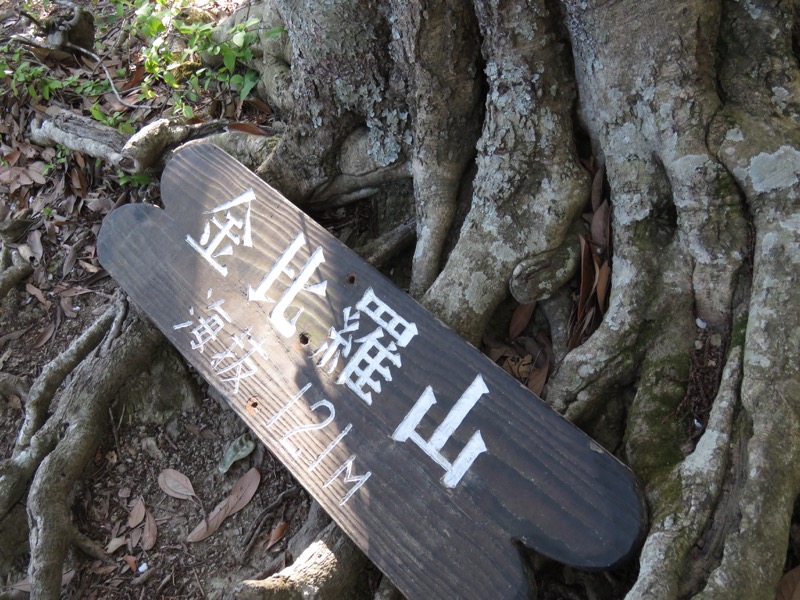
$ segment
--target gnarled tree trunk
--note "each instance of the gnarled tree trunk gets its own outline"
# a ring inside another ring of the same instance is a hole
[[[629,598],[771,598],[784,565],[793,506],[800,487],[796,461],[800,453],[799,300],[793,288],[800,275],[800,154],[797,1],[618,1],[538,0],[415,2],[337,0],[325,3],[276,0],[261,7],[263,28],[284,25],[288,33],[265,41],[260,63],[264,92],[288,122],[288,133],[258,173],[300,205],[311,208],[360,200],[390,181],[411,178],[418,224],[410,293],[473,343],[479,341],[492,314],[511,289],[521,302],[537,301],[553,336],[557,365],[546,390],[547,401],[621,454],[643,481],[652,521]],[[612,279],[608,309],[598,329],[581,345],[567,352],[565,309],[591,177],[579,159],[583,144],[605,168],[611,208]],[[691,406],[696,432],[687,432],[676,415]],[[456,220],[458,198],[469,197],[462,224]]]

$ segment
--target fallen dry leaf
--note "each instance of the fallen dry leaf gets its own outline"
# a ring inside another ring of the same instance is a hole
[[[48,325],[37,337],[34,342],[32,347],[35,349],[39,348],[49,341],[55,332],[56,328],[56,321],[51,321]]]
[[[513,340],[521,334],[530,322],[536,306],[536,302],[528,304],[520,304],[515,310],[510,320],[509,329],[509,339]]]
[[[125,561],[132,572],[136,572],[137,566],[136,559],[134,556],[130,555],[126,555],[121,558]]]
[[[796,567],[785,574],[784,574],[778,584],[775,600],[800,600],[800,567]]]
[[[591,190],[591,200],[592,210],[595,211],[598,209],[602,202],[605,169],[603,164],[594,175]]]
[[[187,538],[188,542],[198,542],[207,538],[217,531],[226,518],[242,509],[251,501],[260,482],[260,473],[256,468],[252,468],[235,483],[228,497],[217,505],[212,511],[209,516],[197,525]]]
[[[121,547],[127,544],[127,539],[123,536],[119,537],[116,537],[111,540],[106,547],[106,551],[108,554],[112,554]]]
[[[40,290],[33,285],[28,282],[25,287],[26,291],[31,295],[35,297],[45,308],[45,310],[49,310],[52,304],[50,301],[46,300],[41,290]]]
[[[544,366],[535,366],[531,371],[528,377],[527,384],[528,389],[538,396],[540,396],[546,383],[549,370],[549,358],[545,352],[544,357]]]
[[[29,232],[26,241],[34,257],[37,261],[41,261],[43,254],[43,248],[41,238],[42,232],[38,228]]]
[[[288,529],[288,523],[284,521],[281,521],[273,528],[271,532],[268,540],[265,546],[265,550],[269,550],[271,548],[281,540],[285,535]]]
[[[234,484],[228,499],[230,509],[229,514],[234,514],[246,506],[252,499],[259,485],[261,476],[257,468],[252,468],[247,472]]]
[[[74,306],[67,298],[62,297],[59,304],[65,316],[70,319],[78,317],[78,313],[73,310]]]
[[[608,248],[610,232],[610,208],[607,201],[603,201],[602,203],[594,213],[592,217],[591,226],[591,237],[593,242],[605,252]]]
[[[152,549],[155,545],[157,536],[157,524],[152,514],[149,510],[145,510],[145,522],[141,546],[143,550],[148,551]]]
[[[137,527],[131,530],[130,535],[130,544],[133,549],[139,546],[142,538],[142,527]]]
[[[207,538],[217,531],[225,519],[230,513],[230,508],[228,502],[228,497],[217,505],[212,511],[207,518],[203,519],[190,533],[187,537],[186,541],[192,543],[199,542]]]
[[[133,506],[131,508],[128,518],[128,527],[133,528],[139,525],[144,520],[146,508],[142,496],[139,496],[134,502]]]
[[[168,495],[180,499],[190,499],[197,498],[191,483],[187,477],[178,471],[173,469],[163,469],[158,476],[158,483],[160,488]]]
[[[233,123],[229,123],[227,126],[229,130],[237,131],[254,135],[264,136],[268,136],[269,134],[256,125],[251,123],[241,122],[237,122]]]

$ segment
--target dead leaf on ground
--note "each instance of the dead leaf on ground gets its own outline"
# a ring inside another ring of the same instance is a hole
[[[605,168],[602,164],[594,175],[591,190],[591,200],[592,210],[596,211],[601,204],[602,200],[604,182]]]
[[[188,536],[187,541],[192,543],[201,541],[207,538],[217,531],[226,518],[242,509],[251,501],[260,482],[260,473],[256,468],[252,468],[235,483],[228,497],[217,505],[212,511],[207,518],[200,522]]]
[[[145,503],[142,496],[139,496],[134,502],[128,517],[128,527],[133,528],[139,525],[144,520],[146,508]]]
[[[55,320],[50,322],[46,328],[38,335],[33,344],[33,349],[37,349],[41,347],[50,340],[55,332],[56,328],[56,324]]]
[[[785,574],[784,575],[779,582],[776,594],[776,600],[800,600],[800,567],[796,567]]]
[[[134,556],[130,555],[126,555],[121,558],[127,563],[127,564],[131,571],[135,573],[137,568],[136,558]]]
[[[142,527],[137,527],[131,530],[130,535],[130,545],[133,549],[139,546],[142,538]]]
[[[32,326],[11,332],[0,337],[0,350],[8,341],[14,341],[18,339],[24,335]]]
[[[178,471],[173,469],[163,469],[158,476],[158,483],[160,488],[168,495],[180,499],[186,499],[190,500],[196,498],[196,496],[191,483],[187,477]]]
[[[80,308],[75,306],[66,298],[61,298],[59,303],[61,308],[63,312],[66,317],[71,319],[76,318],[79,314],[74,310]]]
[[[607,296],[611,278],[611,268],[609,262],[605,260],[599,270],[597,278],[596,293],[601,314],[605,314],[607,307]]]
[[[106,547],[106,553],[112,554],[121,547],[127,544],[127,538],[123,536],[112,538]]]
[[[229,514],[234,514],[246,506],[253,498],[260,482],[261,475],[257,468],[251,468],[248,472],[243,475],[236,483],[232,489],[228,499],[230,510]]]
[[[234,123],[230,123],[226,126],[229,130],[241,132],[250,134],[254,135],[265,136],[270,135],[255,124],[244,122],[236,122]]]
[[[230,514],[229,510],[228,497],[214,508],[207,518],[203,519],[192,531],[187,537],[186,541],[192,543],[199,542],[207,538],[217,531],[225,519]]]
[[[265,550],[268,550],[274,546],[283,539],[288,529],[288,523],[284,521],[281,521],[274,527],[270,533],[269,538],[265,546]]]
[[[536,307],[536,303],[520,304],[515,310],[510,320],[509,329],[509,339],[513,340],[523,332],[529,323]]]
[[[45,298],[41,290],[40,290],[30,283],[27,283],[25,287],[26,291],[31,295],[35,297],[45,308],[45,310],[49,310],[52,304],[52,303]]]
[[[27,243],[34,257],[37,261],[41,261],[43,254],[43,248],[41,238],[42,232],[38,228],[29,232],[27,238]]]
[[[610,207],[607,201],[603,201],[601,205],[597,208],[592,216],[591,227],[591,237],[593,242],[606,253],[609,245],[610,227]]]
[[[549,358],[545,352],[544,357],[544,366],[535,366],[531,371],[528,377],[527,384],[528,389],[538,396],[540,396],[546,383],[549,370]]]
[[[145,510],[145,522],[141,546],[143,550],[148,551],[152,549],[155,545],[157,536],[157,524],[152,514],[149,510]]]

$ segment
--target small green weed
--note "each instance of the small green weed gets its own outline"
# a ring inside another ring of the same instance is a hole
[[[120,185],[129,185],[135,188],[145,185],[151,182],[152,180],[151,176],[145,173],[137,173],[129,174],[120,170],[117,173]]]

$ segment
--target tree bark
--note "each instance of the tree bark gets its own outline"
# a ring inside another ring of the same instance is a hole
[[[539,301],[561,359],[546,389],[548,402],[612,447],[634,468],[645,489],[653,521],[629,598],[771,598],[785,562],[788,533],[800,479],[792,465],[798,458],[800,303],[791,286],[800,274],[800,134],[796,2],[642,1],[515,0],[441,4],[341,0],[323,6],[275,0],[270,10],[287,28],[292,60],[280,65],[282,89],[271,88],[269,99],[285,108],[290,133],[258,171],[300,204],[358,200],[360,187],[377,187],[388,170],[407,162],[414,184],[417,242],[410,290],[433,312],[475,344],[510,287],[519,301]],[[611,208],[612,279],[608,309],[596,332],[570,352],[564,343],[568,296],[591,178],[578,155],[589,150],[604,169]],[[359,147],[364,148],[360,170],[372,179],[344,178],[343,158]],[[463,224],[455,218],[458,191],[472,189]],[[675,416],[689,406],[694,430]],[[263,75],[272,83],[279,80],[269,67]],[[474,156],[477,174],[467,168]]]

